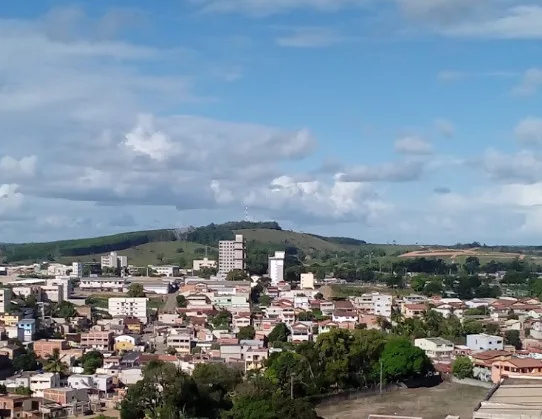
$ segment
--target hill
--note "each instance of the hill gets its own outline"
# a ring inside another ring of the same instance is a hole
[[[38,243],[0,244],[0,260],[9,263],[23,263],[47,261],[57,261],[67,263],[75,260],[86,261],[98,261],[101,255],[114,251],[122,251],[128,258],[131,264],[139,265],[189,262],[193,259],[204,256],[207,250],[208,256],[216,256],[218,241],[233,239],[235,234],[244,234],[248,243],[271,249],[296,248],[305,253],[320,252],[351,252],[366,242],[361,240],[339,237],[328,237],[282,230],[276,222],[253,223],[249,222],[230,222],[222,224],[211,224],[207,226],[186,228],[182,230],[159,230],[139,231],[99,237]]]

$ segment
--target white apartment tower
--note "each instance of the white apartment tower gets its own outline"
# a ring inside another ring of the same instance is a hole
[[[268,273],[271,280],[271,285],[276,285],[284,280],[284,269],[285,251],[276,251],[274,255],[268,258]]]
[[[218,277],[224,277],[233,270],[245,270],[246,268],[245,260],[246,256],[246,246],[245,241],[242,235],[236,234],[234,240],[225,240],[219,241],[219,258]]]
[[[72,265],[72,271],[70,276],[73,278],[79,278],[83,277],[83,263],[79,262],[73,262]]]
[[[148,298],[144,297],[135,298],[123,297],[117,298],[109,298],[108,303],[108,310],[110,315],[114,317],[137,317],[142,323],[146,324],[148,320],[147,317],[147,304]]]
[[[8,288],[1,288],[0,291],[0,313],[6,313],[10,309],[13,296],[12,290]]]
[[[101,268],[110,268],[115,269],[120,268],[124,268],[128,266],[127,256],[120,256],[115,252],[110,252],[110,254],[101,257]]]

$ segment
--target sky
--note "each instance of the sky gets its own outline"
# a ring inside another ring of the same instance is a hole
[[[244,219],[247,212],[249,221],[277,220],[283,228],[328,235],[354,237],[373,242],[448,244],[477,241],[489,244],[542,244],[542,3],[538,0],[224,0],[92,0],[82,1],[45,0],[38,2],[5,2],[0,12],[0,242],[44,241],[93,236],[144,229],[175,228]]]

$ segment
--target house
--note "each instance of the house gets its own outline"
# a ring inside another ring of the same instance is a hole
[[[247,371],[251,370],[260,369],[263,367],[265,361],[268,357],[268,350],[265,348],[249,348],[245,354],[245,370]]]
[[[473,351],[504,350],[504,341],[503,337],[499,336],[494,336],[483,333],[481,334],[472,334],[466,336],[466,345]]]
[[[85,389],[76,389],[68,387],[62,387],[60,388],[52,388],[43,390],[43,398],[54,402],[59,404],[63,406],[67,405],[71,405],[76,402],[86,402],[89,400],[88,395],[88,391]]]
[[[336,309],[332,314],[332,320],[335,322],[354,322],[354,323],[358,321],[358,315],[354,310],[350,310]]]
[[[60,375],[56,373],[45,372],[32,375],[30,378],[29,388],[32,390],[34,397],[43,397],[43,390],[51,388],[56,388],[61,386],[61,382]]]
[[[538,379],[542,379],[542,360],[527,358],[521,358],[511,357],[510,359],[496,361],[492,364],[491,375],[493,383],[499,383],[504,378],[520,378],[524,379],[529,378]]]
[[[21,347],[17,345],[8,344],[0,348],[0,356],[5,356],[11,360],[24,353],[24,349]]]
[[[312,322],[297,322],[289,326],[291,333],[287,340],[294,343],[307,342],[312,340]]]
[[[184,354],[190,354],[193,344],[192,335],[188,333],[184,332],[179,332],[179,333],[167,335],[166,342],[167,347],[170,347],[175,349],[177,353]]]
[[[23,319],[18,322],[17,327],[20,330],[22,330],[23,341],[26,342],[32,341],[34,337],[36,330],[36,320],[34,319]]]
[[[35,353],[38,358],[46,358],[52,355],[55,349],[61,352],[61,351],[70,349],[70,346],[67,340],[63,339],[41,339],[34,342],[33,349]]]
[[[40,401],[33,398],[29,396],[25,396],[12,394],[6,395],[0,395],[0,402],[1,410],[2,417],[7,418],[21,418],[25,417],[25,412],[32,412],[38,411],[41,405]]]
[[[429,358],[436,359],[451,358],[454,348],[454,344],[446,339],[437,337],[433,338],[425,338],[415,339],[414,344],[417,347],[423,350]]]
[[[130,351],[137,350],[138,345],[140,345],[141,341],[141,337],[138,335],[123,334],[125,335],[114,336],[114,351]]]
[[[405,318],[413,318],[421,316],[427,309],[427,306],[424,304],[414,304],[406,303],[401,306],[401,312]]]
[[[251,318],[250,314],[239,314],[241,315],[236,315],[232,316],[232,323],[234,332],[238,332],[240,328],[248,326],[252,325],[251,324]]]
[[[142,334],[143,332],[144,326],[140,319],[135,317],[125,317],[123,323],[128,332],[132,334]]]
[[[108,351],[113,349],[113,331],[98,331],[94,330],[87,333],[81,333],[81,347],[87,347],[99,350],[104,350]]]
[[[75,389],[98,390],[96,391],[107,393],[113,391],[113,376],[104,374],[84,375],[75,374],[68,377],[68,386]]]

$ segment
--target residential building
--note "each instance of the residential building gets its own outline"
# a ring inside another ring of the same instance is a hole
[[[83,388],[84,389],[77,389],[66,387],[62,387],[60,388],[52,388],[43,390],[43,397],[47,400],[52,401],[64,406],[67,405],[72,405],[77,402],[84,402],[88,401],[88,390]]]
[[[307,342],[312,340],[312,322],[297,322],[289,326],[291,333],[287,340],[294,343]]]
[[[11,307],[11,301],[13,297],[13,295],[12,291],[8,288],[1,288],[0,291],[0,313],[4,313],[9,312],[9,311]]]
[[[41,404],[40,401],[33,398],[29,396],[25,396],[12,394],[6,395],[0,395],[0,411],[3,418],[22,418],[26,416],[24,412],[30,412],[38,410]]]
[[[2,321],[6,327],[10,327],[17,326],[18,323],[23,317],[22,313],[16,312],[17,313],[10,314],[4,313],[4,314],[0,316],[0,321]]]
[[[492,364],[491,377],[493,383],[499,383],[504,378],[531,379],[542,379],[542,360],[529,358],[520,358],[512,357],[509,359],[496,361]]]
[[[192,335],[185,332],[181,332],[177,334],[170,334],[166,339],[166,343],[167,347],[171,347],[175,349],[177,353],[186,354],[190,354],[192,346]]]
[[[61,382],[60,375],[57,373],[43,372],[30,376],[30,380],[29,387],[32,391],[34,397],[43,397],[43,390],[51,388],[56,388],[61,386]]]
[[[72,279],[68,276],[58,276],[54,279],[47,280],[46,285],[49,286],[55,286],[62,285],[63,300],[68,300],[72,298],[73,292],[73,284]]]
[[[424,304],[410,304],[406,303],[408,304],[403,304],[401,307],[401,311],[404,317],[407,318],[412,318],[421,316],[427,309],[427,306]]]
[[[82,262],[73,262],[72,265],[72,270],[70,276],[73,278],[79,278],[83,277],[83,270],[84,266]]]
[[[23,340],[24,342],[28,342],[32,341],[36,332],[36,320],[34,319],[23,319],[18,322],[17,327],[18,329],[22,331]]]
[[[245,370],[255,370],[260,369],[264,366],[264,362],[268,359],[268,352],[267,348],[249,348],[245,353],[244,360],[245,358]]]
[[[91,332],[81,334],[81,346],[95,349],[100,350],[112,350],[113,344],[113,331],[89,331]]]
[[[41,301],[41,290],[40,286],[36,285],[30,285],[26,286],[15,286],[11,288],[11,292],[13,297],[18,297],[27,298],[32,295],[36,298],[36,301]]]
[[[41,288],[41,301],[50,302],[60,303],[64,300],[63,285],[43,285],[39,288]]]
[[[472,334],[466,336],[466,345],[473,351],[504,350],[504,341],[503,337],[499,336],[490,335],[483,333],[481,334]]]
[[[160,266],[156,265],[149,265],[149,269],[150,269],[158,274],[158,275],[168,277],[174,277],[179,276],[180,268],[179,266],[173,265],[164,265]]]
[[[284,281],[284,271],[285,251],[275,251],[274,256],[270,256],[268,259],[268,273],[271,280],[271,285],[276,285],[280,282]]]
[[[133,298],[129,297],[116,297],[108,299],[108,310],[111,316],[116,317],[135,317],[145,324],[147,323],[147,304],[148,298],[144,297]]]
[[[35,353],[38,358],[46,358],[52,355],[55,350],[61,352],[65,350],[69,350],[70,346],[67,340],[61,339],[41,339],[34,342],[33,349]]]
[[[372,313],[377,316],[381,316],[386,318],[390,318],[392,313],[393,298],[392,295],[380,294],[377,293],[372,295],[372,302],[373,306]]]
[[[113,377],[110,375],[101,374],[87,375],[79,375],[75,374],[68,377],[68,387],[75,389],[84,389],[89,390],[93,389],[105,393],[109,392],[113,390]]]
[[[128,263],[127,256],[122,256],[117,254],[117,252],[110,252],[110,254],[101,257],[101,269],[108,268],[113,269],[124,268],[128,268]]]
[[[86,278],[81,278],[79,286],[81,290],[86,290],[95,291],[93,290],[105,291],[122,292],[127,284],[125,278],[98,278],[96,277],[88,278],[84,277]]]
[[[300,288],[303,289],[314,289],[315,279],[314,274],[312,273],[301,273],[300,278]]]
[[[73,267],[62,264],[56,263],[52,263],[48,265],[47,270],[47,275],[54,276],[65,276],[69,273],[68,272]]]
[[[114,338],[114,351],[131,351],[135,350],[138,345],[140,344],[141,340],[138,335],[119,335]]]
[[[246,244],[242,235],[236,234],[234,240],[225,240],[219,241],[219,256],[218,277],[226,277],[229,272],[233,270],[240,270],[245,271],[246,267],[245,263],[246,253]]]
[[[193,260],[193,271],[199,271],[203,269],[204,268],[216,268],[217,266],[217,261],[215,260],[211,260],[206,257],[205,258],[197,260]]]
[[[425,338],[415,339],[414,344],[417,348],[418,347],[423,350],[429,358],[438,359],[451,358],[454,348],[454,344],[446,339],[436,337],[434,338]]]

